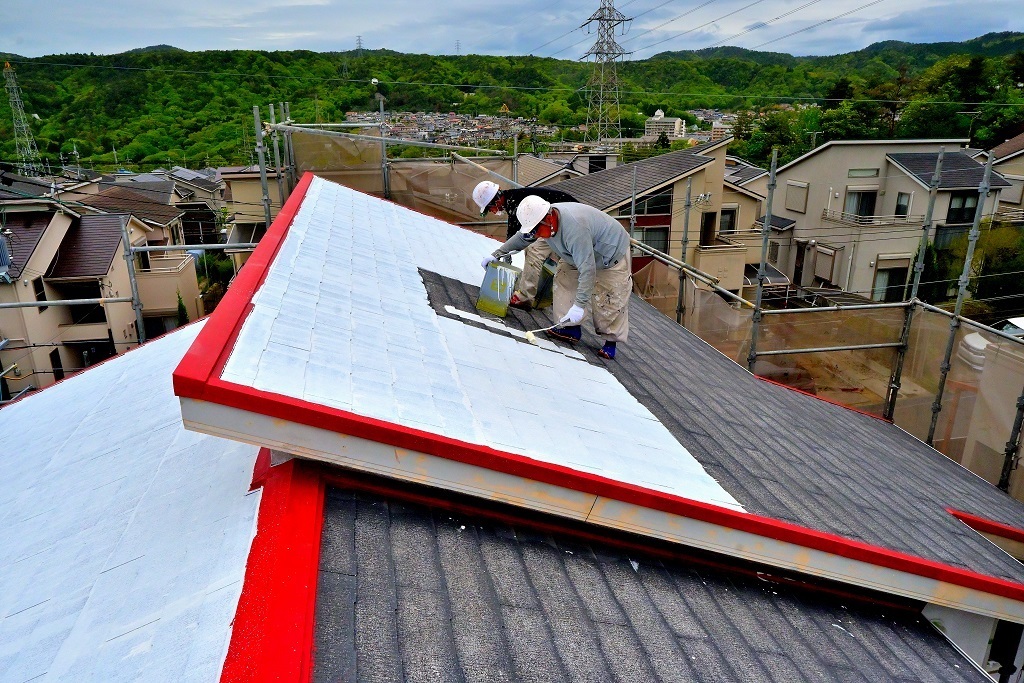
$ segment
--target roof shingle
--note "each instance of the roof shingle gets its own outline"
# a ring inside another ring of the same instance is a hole
[[[939,190],[962,189],[977,189],[981,182],[984,174],[984,165],[960,151],[944,153]],[[888,153],[886,157],[908,172],[924,185],[929,186],[936,168],[939,152]],[[1010,183],[998,173],[993,171],[990,182],[992,188],[1010,187]]]
[[[56,258],[47,277],[58,278],[102,277],[108,273],[121,245],[123,228],[129,218],[127,214],[82,215],[71,227],[62,242]]]
[[[7,239],[12,259],[8,274],[13,278],[20,277],[25,266],[32,255],[55,214],[48,212],[11,212],[6,214],[6,221],[0,226],[12,233]]]
[[[119,186],[114,186],[95,195],[82,199],[82,203],[112,213],[130,213],[144,221],[150,222],[164,227],[185,212],[180,208],[163,203],[144,191],[139,191]]]

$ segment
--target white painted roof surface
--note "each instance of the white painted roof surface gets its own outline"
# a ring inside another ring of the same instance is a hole
[[[221,376],[222,380],[517,454],[624,482],[734,509],[743,509],[615,378],[601,367],[435,314],[428,301],[418,267],[474,285],[482,280],[481,258],[496,248],[493,240],[316,177],[308,191],[246,319]]]
[[[260,492],[248,493],[257,448],[183,430],[170,374],[202,326],[196,323],[0,410],[0,468],[4,478],[0,490],[0,681],[217,681],[220,677],[253,533]]]

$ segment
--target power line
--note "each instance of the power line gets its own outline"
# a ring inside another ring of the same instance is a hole
[[[629,42],[665,26],[691,14],[696,11],[711,4],[717,0],[707,0],[699,5],[658,25],[640,32],[623,42]],[[645,48],[640,48],[641,50]]]
[[[829,18],[798,30],[790,33],[757,45],[749,49],[756,49],[778,41],[804,32],[813,29],[840,18],[850,15],[868,7],[884,2],[886,0],[874,0],[856,8]]]
[[[639,52],[655,46],[675,39],[711,25],[723,19],[748,9],[763,2],[765,0],[754,0],[754,1],[742,7],[727,13],[705,23],[664,39],[659,40],[642,47],[636,49],[635,52]]]
[[[707,46],[706,50],[751,32],[761,29],[778,20],[791,15],[797,12],[820,2],[822,0],[812,0],[799,7],[795,8],[766,21],[756,23],[749,28],[741,32],[720,40]]]

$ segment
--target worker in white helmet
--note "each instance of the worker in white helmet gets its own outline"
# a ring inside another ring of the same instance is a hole
[[[544,238],[561,260],[555,276],[553,314],[560,327],[549,331],[549,335],[573,343],[581,338],[581,324],[589,307],[592,311],[595,330],[605,343],[597,353],[607,359],[615,358],[617,342],[626,342],[628,334],[628,303],[632,287],[628,233],[619,222],[607,214],[591,206],[578,203],[551,203],[537,196],[528,196],[521,201],[516,212],[521,226],[520,231],[482,261],[483,266],[508,254],[525,249],[538,238]]]
[[[524,198],[532,195],[541,197],[552,203],[561,202],[576,202],[574,198],[566,192],[547,188],[522,188],[501,190],[497,183],[490,181],[483,181],[474,188],[473,199],[480,208],[482,216],[489,212],[494,214],[504,211],[507,215],[507,240],[519,232],[521,226],[516,215],[516,209]],[[535,305],[543,264],[552,253],[544,239],[537,239],[525,250],[525,264],[516,289],[508,305],[529,310]]]

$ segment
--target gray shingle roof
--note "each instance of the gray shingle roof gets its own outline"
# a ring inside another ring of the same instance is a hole
[[[597,172],[551,185],[551,188],[567,192],[581,202],[605,210],[630,199],[633,187],[633,169],[636,168],[636,189],[638,196],[712,162],[711,158],[694,153],[693,148],[669,153]]]
[[[47,277],[58,278],[99,277],[107,274],[114,259],[120,251],[123,227],[128,218],[126,214],[84,215],[72,225],[61,244],[56,258]]]
[[[604,364],[641,404],[648,408],[719,483],[750,512],[1019,583],[1024,581],[1024,566],[946,512],[950,507],[1020,528],[1024,526],[1024,506],[893,424],[757,379],[733,361],[634,295],[630,307],[630,337],[613,362],[604,363],[590,351],[588,359]],[[474,310],[478,288],[434,275],[443,286],[427,284],[432,306],[450,304],[461,310]],[[526,330],[550,325],[546,311],[527,313],[512,308],[504,324]],[[600,341],[587,331],[578,351],[602,347]],[[721,409],[736,405],[738,395],[744,398],[742,413]],[[820,425],[828,425],[828,438],[822,438]]]
[[[119,185],[105,190],[98,194],[81,200],[85,204],[114,213],[130,213],[143,220],[160,225],[166,225],[184,213],[182,209],[163,203],[148,193],[134,188],[129,188]]]
[[[370,494],[334,488],[327,491],[316,611],[314,681],[684,681],[800,683],[804,681],[988,681],[917,612],[892,605],[876,606],[795,588],[749,571],[742,574],[699,559],[626,550],[622,546],[539,533],[517,519],[495,523],[478,516],[416,506]]]
[[[785,230],[794,226],[796,222],[795,220],[786,218],[778,215],[773,214],[770,222],[772,228],[779,230]],[[755,222],[763,226],[765,217],[763,213]]]
[[[939,189],[976,189],[981,183],[984,173],[984,165],[960,151],[946,152],[943,158],[942,172]],[[930,184],[937,164],[938,152],[924,152],[920,153],[888,153],[886,157],[915,177],[926,186]],[[996,188],[1009,187],[1011,183],[993,170],[991,177],[991,187]]]

